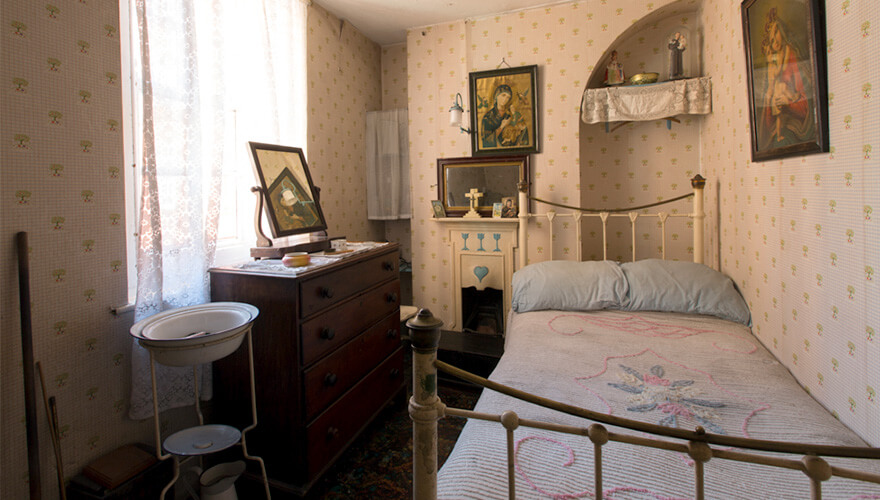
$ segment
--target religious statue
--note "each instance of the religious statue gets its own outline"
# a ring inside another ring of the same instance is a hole
[[[683,78],[687,75],[684,74],[683,53],[687,47],[687,37],[680,31],[676,31],[669,40],[667,45],[670,51],[669,79],[671,80]]]
[[[608,85],[618,85],[624,83],[625,79],[624,71],[622,65],[619,61],[617,50],[611,52],[611,54],[609,62],[606,67],[605,82]]]

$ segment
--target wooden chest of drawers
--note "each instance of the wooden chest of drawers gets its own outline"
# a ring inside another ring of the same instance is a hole
[[[292,276],[251,272],[230,268],[210,269],[212,301],[237,301],[251,304],[260,309],[253,331],[258,426],[247,435],[249,453],[263,457],[272,487],[303,495],[385,405],[405,388],[399,326],[400,283],[398,276],[398,245],[388,245]],[[245,348],[214,364],[214,406],[218,418],[244,426],[250,422],[249,381]]]

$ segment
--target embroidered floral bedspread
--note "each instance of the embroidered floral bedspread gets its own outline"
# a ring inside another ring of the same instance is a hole
[[[806,393],[745,326],[712,317],[669,313],[636,313],[609,311],[582,313],[542,311],[511,315],[504,355],[490,379],[552,399],[610,414],[666,426],[690,429],[700,426],[713,433],[767,439],[859,446],[866,445]],[[593,446],[587,438],[523,428],[515,430],[516,498],[593,498]],[[686,455],[611,443],[603,450],[604,494],[608,499],[651,499],[694,498],[693,465]],[[505,431],[497,424],[470,420],[438,478],[440,498],[507,498]],[[706,498],[753,498],[796,499],[809,498],[809,482],[802,472],[716,460],[706,463]],[[491,391],[484,391],[475,410],[494,414],[513,409],[522,417],[586,427],[590,422],[518,401]],[[834,479],[823,484],[823,498],[880,498],[880,486]],[[834,464],[880,472],[880,462],[829,459]]]

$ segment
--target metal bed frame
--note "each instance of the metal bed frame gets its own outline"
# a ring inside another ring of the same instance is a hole
[[[694,462],[694,497],[699,500],[705,499],[704,464],[711,459],[721,459],[802,471],[810,484],[812,500],[822,499],[822,483],[832,477],[837,477],[880,484],[880,475],[830,465],[823,457],[839,457],[880,459],[880,448],[819,445],[735,437],[711,433],[699,426],[692,431],[662,426],[601,413],[561,403],[493,382],[437,360],[437,353],[442,323],[425,308],[406,323],[410,330],[413,355],[413,394],[409,403],[409,411],[413,424],[413,498],[420,500],[437,499],[437,421],[447,416],[478,419],[497,422],[506,428],[508,493],[510,499],[516,498],[513,430],[521,426],[583,436],[593,442],[595,499],[603,496],[602,450],[607,442],[616,442],[634,446],[649,447],[687,454]],[[567,426],[520,418],[515,412],[508,411],[498,415],[447,407],[437,396],[437,369],[468,382],[541,406],[594,421],[586,427]],[[637,214],[636,209],[610,210],[588,210],[571,207],[572,212],[558,215],[552,210],[544,214],[531,214],[524,210],[519,214],[520,268],[526,264],[526,232],[529,219],[545,217],[551,226],[551,256],[555,217],[573,217],[579,249],[576,256],[581,260],[581,220],[583,216],[599,217],[602,221],[603,247],[607,249],[606,227],[609,217],[628,217],[633,228],[638,216],[659,217],[662,232],[662,252],[665,259],[665,223],[668,216],[691,217],[694,221],[694,262],[703,263],[703,191],[706,181],[699,175],[692,179],[693,210],[692,214]],[[651,437],[637,436],[610,431],[607,425],[643,432]],[[521,186],[519,198],[519,207],[528,207],[528,198]],[[655,206],[691,196],[687,195],[647,206]],[[635,233],[633,229],[633,257],[635,261]]]

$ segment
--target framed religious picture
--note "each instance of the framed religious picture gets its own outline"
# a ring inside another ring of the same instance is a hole
[[[442,218],[446,217],[445,208],[440,200],[433,200],[431,201],[434,218]]]
[[[741,6],[747,68],[752,161],[760,161],[829,151],[826,47],[824,2],[817,0],[744,0]]]
[[[512,218],[517,217],[518,213],[515,197],[503,197],[501,205],[502,205],[500,217],[505,218]]]
[[[476,156],[537,153],[539,150],[537,65],[526,66],[469,73],[470,110],[471,120],[474,131],[472,135],[472,155]]]
[[[320,206],[317,200],[316,193],[302,149],[294,147],[249,142],[255,172],[260,182],[265,202],[264,208],[270,223],[271,232],[274,238],[279,237],[325,230],[327,226]]]
[[[492,217],[495,218],[501,218],[502,212],[502,203],[498,202],[493,203]]]

